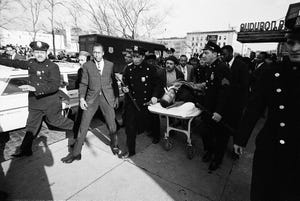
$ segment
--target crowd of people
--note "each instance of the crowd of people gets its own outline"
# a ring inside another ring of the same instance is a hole
[[[7,58],[0,58],[0,64],[29,70],[29,84],[20,86],[23,91],[29,91],[29,114],[26,126],[26,134],[22,142],[20,150],[14,157],[32,156],[32,142],[38,134],[39,127],[43,119],[49,124],[59,128],[65,130],[69,139],[67,156],[61,159],[63,163],[71,163],[77,160],[81,160],[81,150],[91,121],[96,112],[100,108],[109,131],[111,152],[121,158],[133,157],[136,153],[136,135],[146,131],[155,145],[161,140],[159,116],[148,111],[148,105],[160,102],[163,107],[175,100],[190,102],[201,108],[201,125],[197,131],[202,136],[204,153],[202,155],[202,162],[208,163],[208,169],[212,172],[221,166],[230,136],[233,136],[234,145],[232,149],[233,159],[239,159],[258,119],[265,115],[267,121],[258,135],[256,142],[256,149],[254,157],[251,191],[251,201],[274,200],[299,200],[300,175],[298,171],[300,167],[299,134],[299,124],[300,80],[300,28],[294,23],[287,22],[286,45],[288,52],[288,58],[283,61],[277,61],[276,55],[269,55],[265,52],[261,52],[256,55],[252,52],[249,58],[236,55],[232,46],[226,45],[221,48],[215,43],[208,41],[200,55],[195,55],[188,60],[187,55],[182,55],[178,58],[174,56],[174,52],[170,51],[167,57],[159,60],[154,54],[146,54],[147,50],[139,46],[134,46],[131,51],[123,53],[126,64],[122,71],[122,78],[116,77],[114,63],[103,58],[105,48],[100,44],[94,44],[92,55],[83,51],[79,53],[79,62],[81,66],[79,73],[79,103],[81,111],[75,121],[62,116],[59,91],[60,83],[60,76],[59,67],[47,58],[48,44],[40,41],[31,42],[33,58],[28,60],[22,58],[17,49],[10,46],[6,47]],[[119,94],[118,81],[122,83],[122,89],[125,94],[123,109],[123,118],[125,129],[127,150],[122,150],[119,145],[115,110],[119,105]],[[176,94],[169,93],[169,88],[180,80],[191,84],[184,90],[177,89]]]

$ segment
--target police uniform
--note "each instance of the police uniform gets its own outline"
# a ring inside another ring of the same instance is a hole
[[[198,65],[194,68],[193,73],[194,73],[193,78],[194,83],[202,83],[206,81],[205,74],[207,66]]]
[[[256,138],[256,149],[254,154],[252,174],[251,191],[251,201],[269,200],[284,201],[293,201],[300,200],[300,130],[299,122],[300,106],[300,63],[285,62],[283,63],[275,64],[263,74],[261,79],[259,80],[257,89],[253,94],[245,111],[237,137],[234,142],[237,145],[245,147],[253,129],[257,121],[266,108],[268,108],[267,118],[263,128],[261,129]],[[298,42],[300,41],[300,14],[298,17],[299,28],[291,31],[290,37],[295,37]],[[289,22],[286,18],[286,25],[289,29]],[[300,4],[298,3],[298,11],[292,13],[297,13],[300,9]]]
[[[129,155],[130,156],[134,155],[135,153],[136,136],[139,131],[141,126],[143,130],[149,130],[151,133],[154,141],[158,142],[160,135],[160,124],[158,116],[150,113],[147,108],[147,104],[153,96],[158,98],[158,96],[162,87],[155,68],[149,65],[144,61],[140,65],[136,65],[133,63],[127,66],[124,72],[123,76],[123,80],[126,86],[127,85],[132,96],[133,97],[133,101],[129,98],[128,94],[125,95],[125,107],[124,105],[125,113],[125,122],[125,130],[127,137],[127,144]],[[145,51],[142,47],[135,46],[133,52],[143,55]],[[140,110],[139,112],[134,103],[132,102],[135,101]]]
[[[9,66],[28,70],[29,78],[28,85],[32,86],[37,90],[29,92],[29,115],[27,119],[26,128],[26,134],[22,142],[20,149],[21,153],[14,156],[20,156],[29,155],[33,154],[31,148],[33,139],[38,133],[39,128],[44,116],[46,122],[51,125],[61,129],[66,130],[69,134],[73,135],[72,130],[73,125],[73,121],[69,119],[62,116],[61,111],[62,107],[59,95],[58,93],[60,85],[60,73],[58,65],[54,63],[47,59],[43,62],[39,62],[35,59],[31,59],[27,61],[15,60],[0,60],[0,64]],[[30,47],[34,50],[47,51],[49,45],[43,42],[38,41],[30,43]]]
[[[203,98],[203,105],[209,113],[203,111],[202,118],[204,121],[203,125],[202,140],[203,138],[204,149],[206,152],[203,162],[207,162],[211,160],[213,155],[214,156],[209,169],[212,170],[216,169],[222,161],[226,147],[229,137],[229,133],[221,124],[214,121],[210,113],[216,112],[222,116],[222,121],[226,120],[226,106],[228,98],[229,93],[230,77],[230,71],[226,64],[222,62],[217,58],[212,64],[205,69],[205,81],[206,85],[205,94]],[[206,45],[205,49],[209,49],[216,52],[220,52],[220,48],[215,44],[209,41]]]

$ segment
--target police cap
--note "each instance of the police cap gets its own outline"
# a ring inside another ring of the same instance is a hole
[[[300,3],[296,3],[294,4],[290,4],[288,11],[285,18],[285,25],[288,30],[286,36],[288,38],[293,38],[299,40],[300,40]]]
[[[174,62],[174,64],[178,64],[178,59],[174,56],[170,56],[166,58],[165,61],[168,61],[169,60]]]
[[[288,10],[288,11],[285,18],[285,24],[286,28],[291,29],[293,29],[300,28],[300,3],[296,3],[294,4],[290,4]]]
[[[156,60],[157,59],[156,56],[157,55],[151,54],[147,55],[146,54],[145,60]]]
[[[208,41],[203,50],[210,50],[214,52],[219,53],[221,52],[221,49],[218,45],[211,41]]]
[[[175,49],[174,48],[171,48],[167,49],[167,53],[168,52],[174,53],[175,51]]]
[[[147,50],[140,46],[133,46],[132,49],[133,54],[134,53],[138,53],[140,55],[146,55],[144,54],[148,51]]]
[[[46,43],[41,41],[34,41],[32,42],[31,42],[29,46],[34,50],[47,51],[49,47],[50,46]]]

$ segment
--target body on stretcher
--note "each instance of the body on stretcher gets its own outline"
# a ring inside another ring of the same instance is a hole
[[[194,103],[188,102],[174,107],[164,108],[158,103],[148,106],[148,110],[153,113],[158,114],[160,117],[165,116],[167,121],[166,130],[164,138],[165,142],[164,147],[167,150],[171,150],[172,146],[168,138],[169,138],[169,132],[172,130],[178,131],[183,133],[187,136],[187,140],[188,158],[193,158],[193,152],[191,140],[191,123],[194,118],[198,116],[201,112],[201,110],[195,107]],[[168,118],[174,118],[179,119],[188,120],[188,122],[187,129],[181,128],[176,128],[170,125],[170,119]]]

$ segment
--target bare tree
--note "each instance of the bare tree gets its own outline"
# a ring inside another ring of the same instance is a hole
[[[82,7],[78,1],[74,0],[69,3],[70,4],[65,5],[65,6],[67,9],[70,15],[73,27],[76,29],[80,29],[79,23],[79,19],[80,20],[83,13],[82,12]]]
[[[93,0],[95,1],[87,0],[82,0],[83,3],[84,1],[84,10],[88,15],[93,23],[95,27],[101,35],[102,34],[113,35],[114,33],[114,25],[113,20],[111,15],[110,4],[108,1],[104,0]]]
[[[121,32],[123,36],[124,37],[128,38],[135,39],[138,33],[139,24],[143,14],[150,10],[152,6],[151,1],[149,0],[112,0],[110,4],[110,6],[113,12],[115,18],[118,23],[119,27],[118,26],[117,31]]]
[[[44,7],[45,0],[28,0],[26,1],[18,0],[19,3],[23,8],[25,12],[29,12],[30,14],[28,18],[31,22],[32,29],[29,31],[33,32],[33,41],[37,40],[36,39],[36,36],[37,32],[41,29],[38,27],[39,17],[40,19],[40,15],[41,11],[44,9],[43,5]]]
[[[7,25],[13,21],[14,19],[15,18],[9,17],[9,13],[12,9],[12,2],[14,1],[8,0],[0,0],[0,28],[6,28],[6,24]]]
[[[51,23],[51,30],[53,42],[53,51],[54,57],[56,57],[55,40],[55,29],[54,25],[55,19],[55,8],[58,6],[64,6],[64,2],[61,0],[46,0],[49,6],[44,7],[50,12],[50,17],[49,19]]]

